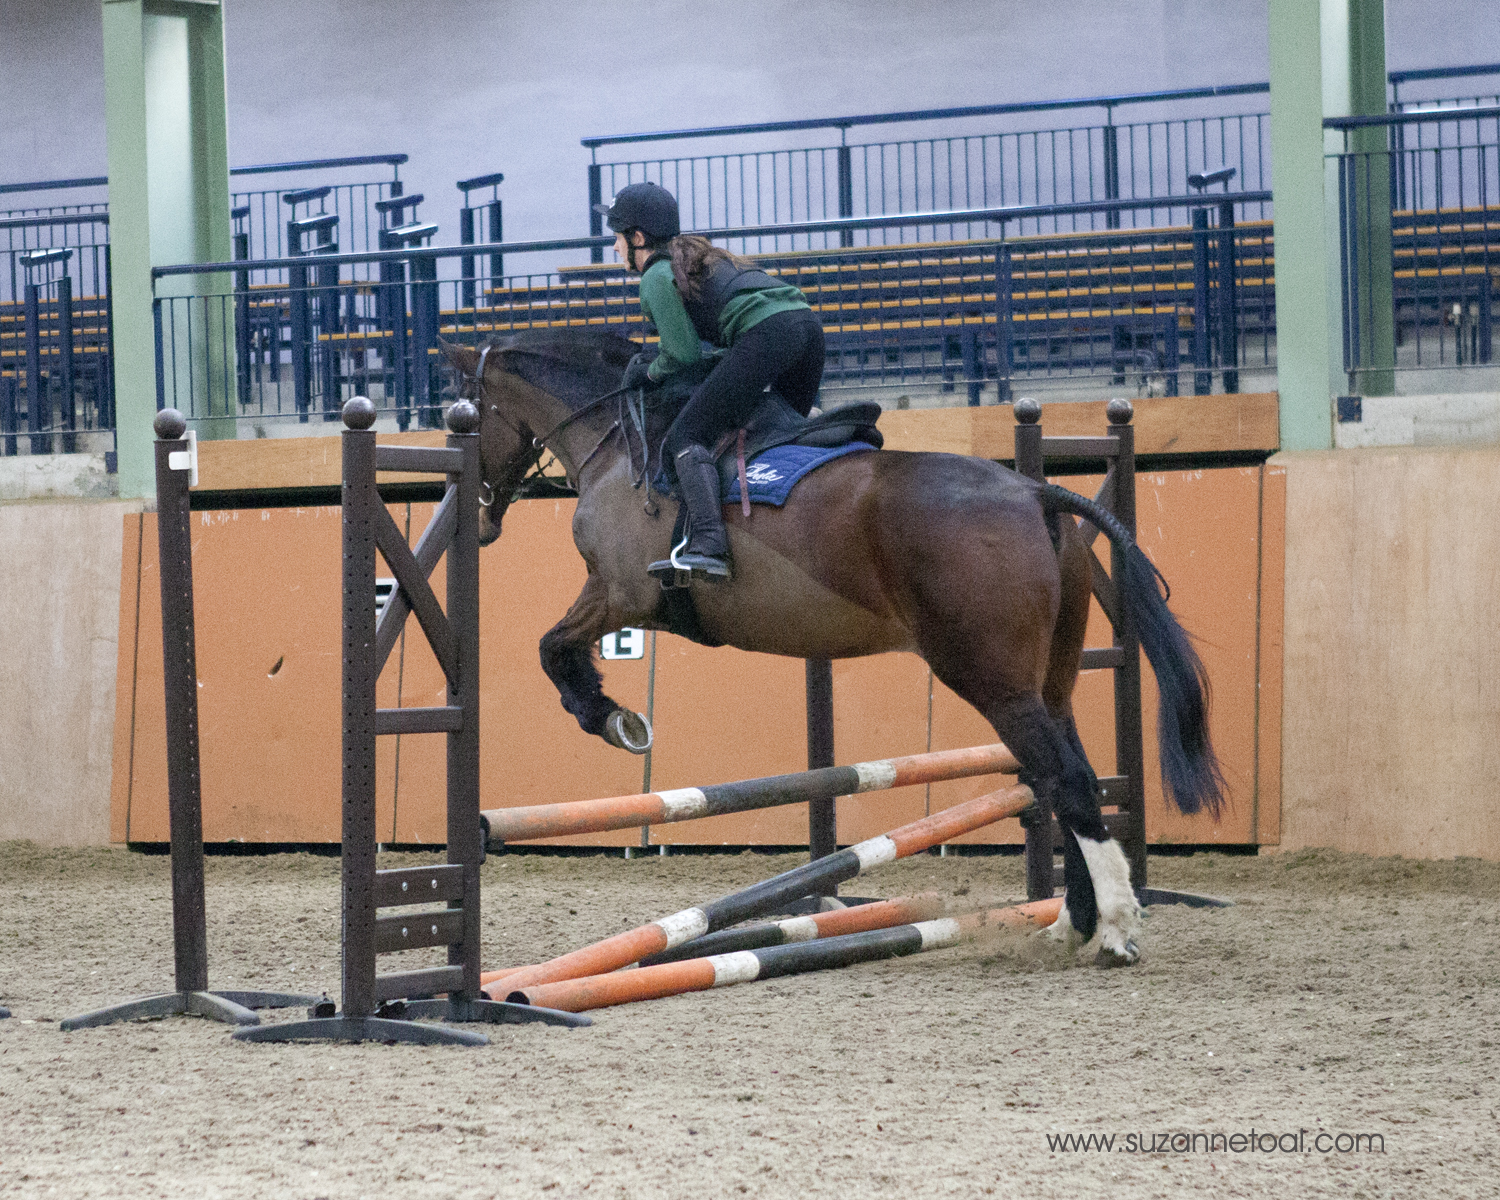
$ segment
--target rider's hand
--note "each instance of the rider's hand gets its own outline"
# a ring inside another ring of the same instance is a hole
[[[632,357],[627,366],[621,382],[621,388],[637,388],[648,386],[653,382],[650,378],[648,372],[650,362],[643,353],[637,353]]]

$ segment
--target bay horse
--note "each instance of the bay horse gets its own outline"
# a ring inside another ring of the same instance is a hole
[[[1055,812],[1064,831],[1065,905],[1051,933],[1074,948],[1097,936],[1103,966],[1135,962],[1140,915],[1123,852],[1107,833],[1071,707],[1091,598],[1091,558],[1073,516],[1091,522],[1125,552],[1124,578],[1115,581],[1160,686],[1159,735],[1164,789],[1183,813],[1220,809],[1224,787],[1207,728],[1208,680],[1191,642],[1167,606],[1160,575],[1110,512],[1064,488],[1035,482],[992,461],[943,453],[873,450],[839,457],[799,481],[785,507],[725,508],[734,567],[733,582],[690,582],[700,641],[786,656],[834,659],[897,651],[919,654],[940,680],[983,715],[1023,767],[1022,778]],[[584,731],[639,753],[650,743],[645,722],[604,695],[593,652],[601,638],[626,626],[677,631],[660,584],[644,568],[669,554],[677,503],[650,496],[651,445],[619,387],[625,365],[640,346],[609,331],[562,329],[517,332],[477,349],[444,344],[444,355],[459,377],[458,393],[480,409],[481,544],[498,539],[506,507],[545,447],[565,469],[579,496],[571,529],[589,573],[579,598],[540,642],[542,666]]]

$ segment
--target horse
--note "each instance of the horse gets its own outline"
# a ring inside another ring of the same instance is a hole
[[[834,659],[900,651],[919,654],[938,679],[981,713],[1022,766],[1021,778],[1051,807],[1063,829],[1065,904],[1050,934],[1076,950],[1096,938],[1101,966],[1136,962],[1140,912],[1124,855],[1103,824],[1095,780],[1071,709],[1091,598],[1091,558],[1075,517],[1089,521],[1124,551],[1124,569],[1115,583],[1160,686],[1159,733],[1164,789],[1181,812],[1220,811],[1224,784],[1208,732],[1208,678],[1190,639],[1167,606],[1163,578],[1122,526],[1103,506],[1060,487],[1031,480],[992,461],[947,453],[874,450],[839,457],[799,480],[784,508],[725,509],[734,569],[732,582],[692,580],[688,587],[699,641],[784,656]],[[607,330],[524,330],[473,348],[444,344],[443,353],[458,377],[457,393],[478,406],[481,474],[480,542],[499,538],[505,510],[545,448],[561,465],[579,496],[571,531],[589,571],[583,589],[564,617],[540,641],[541,665],[583,730],[638,753],[650,743],[645,720],[606,697],[593,653],[602,637],[626,627],[681,631],[681,608],[645,566],[669,555],[677,503],[652,492],[652,438],[619,381],[638,344]]]

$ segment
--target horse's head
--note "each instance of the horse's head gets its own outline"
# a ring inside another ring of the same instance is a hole
[[[481,511],[479,527],[481,545],[488,545],[500,536],[502,518],[513,496],[542,453],[535,439],[580,418],[563,437],[588,436],[588,420],[595,398],[616,390],[626,362],[640,346],[612,332],[600,330],[538,330],[513,333],[480,349],[441,343],[446,360],[458,377],[458,396],[473,401],[480,414]],[[571,473],[566,446],[549,445]]]
[[[458,377],[458,397],[471,400],[480,413],[479,441],[481,510],[479,520],[479,544],[489,545],[500,537],[503,515],[525,476],[540,454],[534,444],[534,432],[526,422],[516,390],[530,386],[503,369],[499,355],[490,353],[490,348],[480,349],[443,343],[441,347],[447,362]]]

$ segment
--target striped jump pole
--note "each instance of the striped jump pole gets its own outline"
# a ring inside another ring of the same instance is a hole
[[[1063,901],[1060,897],[1018,906],[792,944],[763,947],[563,981],[515,987],[506,995],[509,1002],[531,1004],[567,1012],[578,1012],[748,982],[847,966],[951,946],[973,939],[987,929],[1041,927],[1055,922]]]
[[[992,774],[1017,774],[1020,765],[1005,746],[998,744],[935,752],[730,783],[584,801],[488,810],[481,813],[487,839],[507,842],[590,833],[668,823],[893,788]]]
[[[773,922],[726,929],[641,960],[642,967],[721,954],[833,937],[931,920],[941,916],[945,907],[939,892],[927,892],[913,896],[877,901]]]
[[[872,902],[774,922],[724,930],[642,960],[642,966],[795,942],[813,940],[928,920],[941,915],[945,904],[938,892],[926,892],[912,896]],[[480,982],[487,984],[522,969],[513,967],[484,973]]]
[[[1030,788],[1017,784],[974,799],[801,866],[700,907],[691,908],[554,959],[504,974],[482,987],[492,999],[519,988],[606,973],[676,947],[701,936],[777,910],[784,903],[856,877],[869,868],[923,851],[950,839],[1020,813],[1033,802]]]

